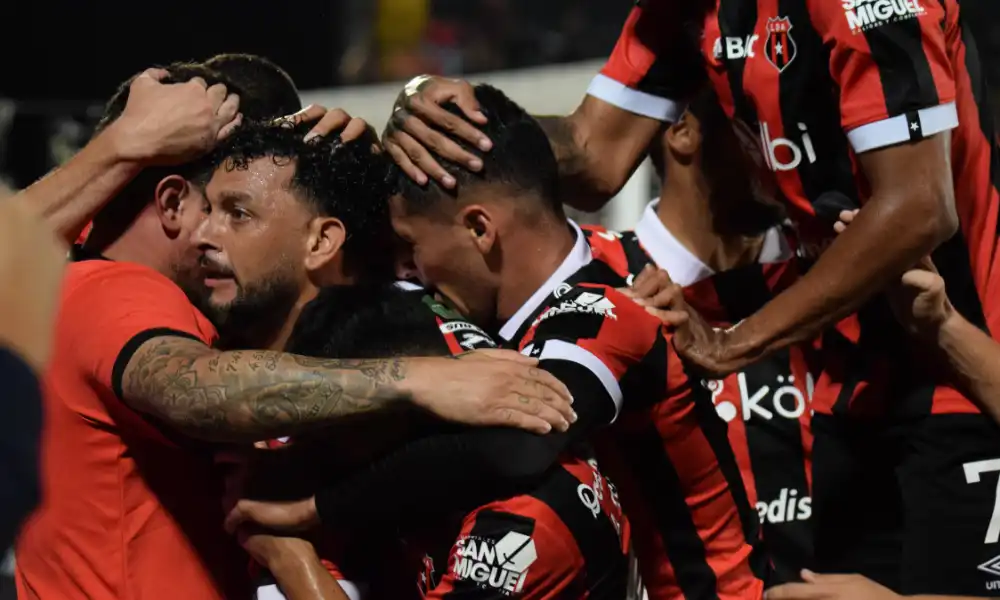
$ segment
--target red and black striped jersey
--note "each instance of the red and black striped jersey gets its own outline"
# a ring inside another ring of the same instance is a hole
[[[664,92],[683,88],[662,80],[685,70],[664,64],[677,60],[692,61],[687,54],[667,55],[657,32],[670,31],[700,45],[702,65],[728,113],[774,175],[800,233],[803,253],[815,256],[833,240],[830,222],[817,217],[817,208],[833,194],[861,207],[871,193],[857,160],[857,154],[950,131],[951,163],[960,231],[933,254],[956,308],[972,322],[995,331],[1000,324],[1000,274],[995,266],[1000,162],[994,142],[993,117],[984,98],[985,82],[973,41],[961,23],[958,0],[848,0],[819,2],[804,0],[708,0],[691,29],[701,32],[701,41],[670,18],[680,9],[677,0],[642,0],[634,8],[611,58],[589,89],[590,94],[632,112],[669,120],[679,109],[676,98]],[[881,413],[890,410],[905,414],[979,412],[972,402],[928,372],[898,358],[910,355],[909,347],[881,299],[841,323],[824,341],[830,355],[816,389],[816,411]],[[894,357],[896,368],[883,359]]]
[[[649,598],[758,598],[762,596],[767,560],[758,547],[758,517],[752,513],[736,460],[726,435],[726,424],[716,414],[710,391],[686,374],[660,321],[614,289],[625,285],[625,279],[602,260],[593,260],[582,234],[567,263],[581,267],[567,276],[562,267],[500,331],[505,340],[525,353],[539,358],[543,367],[557,373],[576,398],[602,395],[606,422],[618,421],[597,435],[596,444],[601,466],[620,488],[622,503],[632,525],[632,541]]]
[[[728,425],[728,438],[736,458],[751,505],[757,509],[763,537],[775,569],[775,581],[798,580],[800,569],[812,567],[811,502],[811,427],[814,349],[804,344],[773,354],[724,379],[699,382],[709,389],[716,412]],[[729,327],[751,314],[797,278],[797,260],[793,254],[794,242],[780,227],[769,230],[758,262],[723,272],[714,272],[685,249],[660,222],[653,202],[634,231],[618,233],[595,225],[584,228],[596,259],[606,263],[628,280],[638,274],[647,263],[666,269],[675,282],[684,286],[685,299],[715,327]]]
[[[629,524],[622,512],[614,486],[598,470],[597,462],[567,456],[541,484],[528,493],[490,503],[474,510],[462,520],[460,531],[445,555],[447,560],[437,562],[428,554],[418,584],[424,599],[498,600],[513,597],[529,600],[549,600],[579,598],[618,600],[625,597],[628,581]],[[436,572],[439,566],[444,567],[443,573]]]

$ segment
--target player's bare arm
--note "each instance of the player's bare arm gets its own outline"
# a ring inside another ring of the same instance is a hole
[[[860,575],[827,575],[803,571],[804,583],[789,583],[772,588],[765,593],[764,600],[900,600],[907,598],[914,600],[977,600],[971,597],[919,595],[915,596],[902,596]]]
[[[274,577],[287,600],[348,600],[348,596],[322,564],[312,544],[304,539],[258,533],[241,537],[242,546],[258,563],[267,568]]]
[[[887,291],[890,304],[896,316],[911,335],[940,349],[953,372],[959,377],[962,386],[996,421],[1000,423],[1000,376],[995,367],[1000,361],[1000,345],[987,334],[964,318],[953,306],[947,296],[944,279],[939,275],[933,262],[929,257],[924,257],[917,265],[903,273],[901,280]],[[839,234],[847,231],[857,215],[857,211],[844,211],[835,227]]]
[[[871,198],[860,211],[849,229],[835,239],[810,270],[793,285],[737,327],[726,331],[714,331],[696,317],[679,328],[675,343],[680,353],[709,373],[720,375],[734,371],[775,350],[808,340],[855,311],[871,297],[896,281],[901,274],[954,234],[958,227],[949,157],[950,133],[942,133],[917,142],[878,149],[859,155],[860,163],[871,185]]]
[[[538,117],[552,144],[564,183],[561,190],[564,202],[583,210],[597,210],[622,188],[646,154],[646,149],[662,125],[660,121],[632,113],[594,97],[587,96],[570,116],[546,116]],[[449,135],[484,152],[491,148],[491,141],[466,120],[482,123],[487,117],[481,113],[472,87],[467,81],[427,76],[421,76],[411,81],[399,95],[383,136],[383,144],[392,157],[411,178],[422,184],[432,178],[446,187],[454,187],[455,181],[434,158],[435,154],[474,171],[482,169],[482,160]],[[440,107],[450,101],[461,109],[465,119]]]
[[[160,336],[144,342],[130,358],[122,376],[122,398],[134,409],[157,417],[189,435],[207,440],[250,442],[332,424],[340,420],[409,403],[425,409],[444,419],[471,424],[510,425],[546,434],[553,426],[565,431],[574,417],[567,388],[555,378],[514,353],[471,353],[462,359],[430,358],[380,360],[340,360],[316,359],[272,351],[216,351],[197,341],[177,336]]]
[[[548,136],[559,165],[561,182],[560,193],[564,202],[580,210],[595,211],[604,206],[625,184],[645,157],[650,144],[663,125],[661,121],[627,111],[592,96],[587,95],[571,115],[563,117],[542,116],[536,117]]]

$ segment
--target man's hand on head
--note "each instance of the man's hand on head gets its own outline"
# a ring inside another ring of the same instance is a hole
[[[457,183],[433,156],[437,155],[477,173],[482,167],[482,161],[449,136],[462,140],[486,152],[492,148],[492,142],[466,119],[479,124],[485,124],[487,119],[480,109],[473,86],[463,80],[423,75],[410,80],[399,95],[382,137],[383,145],[393,159],[408,176],[420,185],[426,184],[430,177],[445,187],[452,188]],[[461,110],[465,119],[442,108],[444,103],[453,103]]]
[[[113,136],[122,156],[141,163],[145,166],[183,164],[212,150],[218,141],[228,136],[243,119],[238,112],[239,96],[229,92],[224,84],[208,85],[201,77],[182,83],[162,83],[170,75],[165,69],[148,69],[133,80],[129,90],[129,97],[122,115],[108,127],[109,134]]]
[[[341,108],[328,109],[320,105],[311,105],[298,112],[279,119],[294,125],[305,123],[316,123],[303,139],[307,142],[318,137],[324,137],[339,132],[340,139],[345,143],[353,141],[361,137],[369,127],[368,123],[361,118],[353,117]]]

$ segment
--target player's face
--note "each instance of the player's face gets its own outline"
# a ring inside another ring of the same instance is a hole
[[[492,322],[496,313],[496,281],[483,255],[474,242],[474,237],[465,223],[448,215],[428,215],[407,212],[405,199],[397,195],[391,202],[391,212],[393,227],[399,237],[408,247],[410,255],[405,257],[424,286],[444,297],[455,309],[474,322],[484,324]]]
[[[236,326],[234,319],[243,324],[242,316],[250,320],[267,316],[283,318],[308,284],[303,258],[306,247],[304,241],[309,223],[314,216],[307,205],[295,196],[290,187],[295,164],[287,163],[277,164],[268,156],[251,162],[246,169],[231,169],[224,165],[215,171],[206,188],[209,215],[195,233],[194,239],[201,254],[202,279],[207,297],[207,309],[214,321]]]

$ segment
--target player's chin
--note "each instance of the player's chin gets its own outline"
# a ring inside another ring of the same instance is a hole
[[[237,298],[239,289],[238,284],[234,278],[206,278],[204,281],[204,286],[210,290],[209,300],[213,307],[221,309],[227,307]]]

